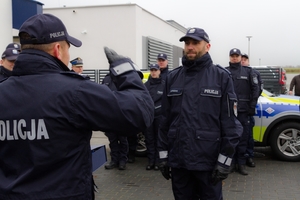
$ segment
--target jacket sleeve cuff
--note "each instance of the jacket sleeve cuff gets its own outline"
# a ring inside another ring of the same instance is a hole
[[[219,154],[218,158],[218,162],[224,165],[229,166],[231,165],[232,159],[232,158],[225,156],[221,154]]]
[[[162,159],[168,158],[168,151],[159,151],[159,158]]]

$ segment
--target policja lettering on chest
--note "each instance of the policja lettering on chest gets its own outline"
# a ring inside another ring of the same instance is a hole
[[[49,139],[49,137],[47,129],[45,123],[43,119],[31,119],[29,123],[25,123],[27,122],[23,119],[21,119],[19,120],[5,120],[7,121],[0,120],[0,141],[11,140],[26,140],[26,139],[30,140],[34,140]]]
[[[208,89],[204,89],[204,94],[210,94],[219,95],[219,91],[218,90]]]

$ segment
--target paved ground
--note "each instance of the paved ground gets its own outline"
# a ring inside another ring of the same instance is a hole
[[[249,172],[249,176],[243,176],[237,173],[233,173],[223,183],[223,194],[224,200],[300,200],[300,163],[298,162],[294,163],[275,160],[272,156],[272,152],[269,148],[255,147],[256,152],[264,153],[265,157],[255,158],[256,164],[256,168],[247,168]],[[134,164],[127,164],[127,169],[123,171],[117,169],[105,170],[103,166],[94,172],[95,181],[99,188],[99,193],[96,194],[96,200],[105,200],[109,199],[114,200],[174,200],[171,189],[171,182],[164,179],[159,171],[146,171],[147,159],[139,156]],[[100,132],[95,132],[91,142],[93,144],[105,144],[108,148],[108,142],[106,137]],[[106,150],[109,154],[109,149]]]

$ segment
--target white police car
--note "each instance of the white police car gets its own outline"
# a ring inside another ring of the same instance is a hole
[[[283,95],[276,96],[268,91],[264,90],[261,96],[259,97],[258,102],[256,107],[255,124],[253,131],[253,136],[255,141],[257,145],[271,146],[272,151],[276,157],[281,160],[290,161],[300,161],[300,111],[299,107],[300,97],[295,96]]]

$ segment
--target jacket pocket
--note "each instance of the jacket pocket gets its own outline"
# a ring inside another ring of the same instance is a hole
[[[182,96],[183,90],[180,88],[171,88],[168,94],[166,95],[169,97],[171,97]]]

